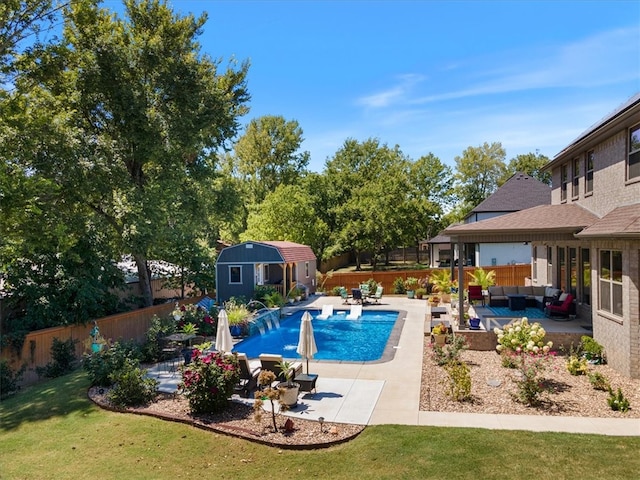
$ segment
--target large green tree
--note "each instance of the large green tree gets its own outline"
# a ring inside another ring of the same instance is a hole
[[[486,142],[477,147],[468,147],[461,156],[455,156],[456,169],[454,188],[459,201],[458,209],[458,217],[463,217],[497,189],[506,169],[505,161],[506,153],[500,142],[494,142],[490,144]]]
[[[549,158],[536,152],[534,153],[520,154],[510,160],[507,166],[505,174],[499,183],[501,184],[508,180],[514,173],[521,172],[527,174],[548,185],[551,185],[552,178],[550,171],[542,171],[542,169],[550,160]]]
[[[121,252],[131,254],[136,263],[145,306],[152,303],[148,263],[149,255],[169,240],[191,242],[193,237],[185,233],[195,225],[190,219],[198,216],[207,222],[213,203],[204,198],[212,192],[203,184],[214,181],[216,151],[235,135],[239,127],[238,117],[246,112],[247,93],[245,83],[248,64],[232,64],[223,71],[220,63],[200,54],[197,39],[207,17],[176,16],[163,2],[126,0],[125,20],[99,7],[97,0],[74,1],[66,11],[63,44],[34,51],[22,64],[23,71],[13,101],[24,103],[25,132],[38,133],[39,144],[20,154],[19,163],[32,174],[54,179],[61,187],[67,202],[76,203],[108,225],[113,245]],[[33,111],[45,112],[32,121],[28,114]]]
[[[238,140],[234,148],[237,172],[245,182],[246,201],[253,206],[261,203],[269,192],[273,192],[278,185],[290,185],[295,184],[306,174],[309,161],[309,152],[300,150],[303,139],[303,132],[296,120],[287,121],[284,117],[267,115],[251,121],[246,128],[245,132]]]

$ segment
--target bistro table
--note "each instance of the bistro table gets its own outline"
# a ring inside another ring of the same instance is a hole
[[[184,344],[182,349],[182,353],[184,358],[185,364],[189,364],[191,360],[192,353],[189,344],[192,339],[196,337],[196,334],[176,333],[170,335],[163,337],[163,341],[164,340],[168,342],[174,342]]]

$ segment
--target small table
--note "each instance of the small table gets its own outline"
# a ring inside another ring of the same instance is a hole
[[[318,376],[317,374],[299,374],[294,378],[294,382],[300,384],[300,391],[312,392],[310,390],[316,390],[316,383]]]
[[[507,294],[509,310],[514,311],[520,311],[526,309],[526,295],[520,294]]]

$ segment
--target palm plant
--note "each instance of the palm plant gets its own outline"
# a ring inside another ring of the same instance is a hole
[[[495,285],[495,280],[496,274],[495,270],[486,271],[480,267],[471,272],[467,272],[471,278],[470,285],[481,285],[483,290],[487,290],[489,286]]]

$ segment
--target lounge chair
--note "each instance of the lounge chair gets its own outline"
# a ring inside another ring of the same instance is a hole
[[[333,305],[323,305],[321,314],[318,315],[314,318],[319,319],[326,319],[331,316],[333,315],[334,308]]]
[[[383,292],[383,288],[382,286],[378,286],[375,293],[372,298],[373,298],[376,303],[379,303],[380,299],[381,300]]]
[[[272,372],[276,375],[278,381],[282,382],[286,382],[286,377],[280,370],[278,363],[283,361],[282,355],[274,354],[260,354],[259,358],[261,365],[262,370],[268,370]],[[295,372],[294,377],[298,375],[302,374],[302,370],[303,366],[301,362],[294,362],[293,368]]]
[[[258,381],[258,376],[261,369],[261,365],[251,365],[245,353],[236,353],[233,355],[237,355],[240,372],[240,379],[239,383],[235,385],[234,390],[237,393],[241,394],[246,398],[248,398],[253,390],[257,387]]]
[[[370,295],[369,285],[367,284],[360,284],[360,288],[359,286],[362,296],[362,298],[365,299]]]
[[[357,319],[362,315],[362,305],[352,305],[349,314],[347,314],[346,319],[352,320],[356,320]]]

